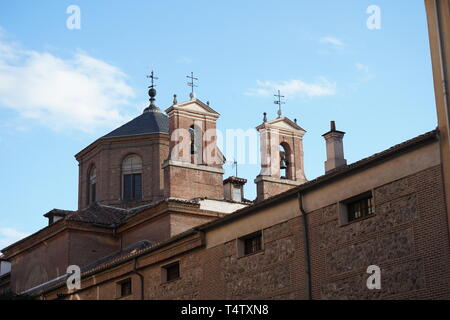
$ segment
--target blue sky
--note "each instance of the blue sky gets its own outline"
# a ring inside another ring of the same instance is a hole
[[[433,86],[424,5],[422,0],[230,1],[89,1],[16,1],[0,2],[0,166],[1,170],[0,247],[46,226],[46,221],[41,215],[54,208],[76,209],[78,167],[73,155],[99,137],[140,113],[147,104],[147,74],[153,68],[159,77],[157,103],[163,110],[170,106],[173,94],[177,93],[179,102],[188,99],[189,89],[186,85],[186,77],[192,70],[199,78],[197,96],[204,101],[211,100],[211,106],[221,114],[219,129],[250,129],[260,124],[265,111],[271,120],[277,116],[272,94],[280,87],[286,96],[285,115],[298,121],[308,132],[304,139],[306,178],[312,179],[324,173],[325,147],[322,135],[328,130],[330,120],[335,120],[339,129],[347,132],[345,139],[346,158],[351,163],[436,127]],[[259,171],[259,164],[239,165],[239,175],[250,180],[245,189],[247,197],[253,199],[255,195],[253,180]],[[365,11],[371,4],[381,8],[381,30],[369,30],[365,24],[369,16]],[[81,11],[81,30],[68,30],[66,8],[77,4]],[[233,174],[231,166],[226,165],[227,175]]]

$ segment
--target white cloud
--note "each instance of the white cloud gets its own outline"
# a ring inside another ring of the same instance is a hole
[[[331,81],[324,77],[320,77],[313,83],[307,83],[300,80],[293,80],[276,82],[272,81],[257,81],[257,88],[248,90],[245,94],[251,96],[269,96],[274,94],[278,90],[287,97],[305,96],[311,98],[316,97],[331,96],[336,94],[336,83]]]
[[[28,236],[29,234],[21,232],[11,228],[0,228],[0,250]]]
[[[16,110],[22,118],[36,121],[54,129],[72,129],[91,132],[100,127],[118,125],[128,118],[119,110],[130,103],[129,99],[134,96],[133,90],[126,82],[126,75],[116,67],[82,52],[77,52],[69,59],[64,59],[47,52],[40,52],[22,49],[18,45],[0,37],[0,106]]]
[[[356,63],[355,65],[358,70],[368,73],[366,72],[369,72],[369,70],[368,66],[360,63]]]
[[[358,62],[355,65],[360,74],[358,77],[358,82],[367,82],[373,79],[376,76],[372,73],[371,73],[368,66]]]
[[[323,43],[329,44],[333,45],[337,47],[341,47],[345,46],[345,43],[341,40],[337,38],[328,36],[326,37],[324,37],[320,38],[320,42]]]

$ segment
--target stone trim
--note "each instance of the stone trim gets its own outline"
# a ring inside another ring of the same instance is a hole
[[[166,160],[162,165],[162,169],[164,169],[167,167],[171,166],[189,169],[193,169],[195,170],[208,172],[215,173],[224,174],[225,170],[205,165],[199,165],[178,161],[170,160]]]
[[[259,176],[253,181],[256,183],[262,182],[262,181],[275,183],[293,186],[298,186],[304,183],[304,182],[295,181],[286,179],[280,179],[269,176]]]

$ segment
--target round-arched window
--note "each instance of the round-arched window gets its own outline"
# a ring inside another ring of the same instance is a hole
[[[282,144],[279,146],[280,166],[280,175],[281,179],[290,179],[290,155],[288,151],[288,150],[289,149]]]

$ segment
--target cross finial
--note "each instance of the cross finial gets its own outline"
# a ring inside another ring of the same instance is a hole
[[[278,90],[278,94],[274,95],[274,96],[278,98],[275,102],[274,100],[274,104],[277,104],[279,108],[278,111],[278,118],[281,118],[282,114],[282,110],[281,108],[282,104],[285,104],[284,100],[283,102],[282,99],[283,98],[285,97],[281,95],[280,90]]]
[[[233,165],[235,168],[235,177],[238,177],[238,163],[236,159],[234,159],[233,164]]]
[[[156,80],[158,79],[155,75],[153,71],[152,70],[150,75],[147,75],[147,78],[151,79],[151,85],[148,87],[149,89],[148,93],[150,97],[149,102],[150,100],[150,105],[148,108],[144,109],[144,112],[151,111],[156,111],[160,110],[156,107],[155,102],[155,97],[157,93],[155,88],[154,80]]]
[[[194,81],[197,80],[198,82],[198,78],[194,77],[194,75],[192,71],[190,76],[187,76],[188,80],[189,78],[190,80],[191,81],[186,84],[191,87],[191,90],[190,97],[192,101],[195,98],[194,87],[198,87],[196,86]]]
[[[158,80],[158,78],[154,75],[154,71],[152,70],[150,75],[146,75],[148,76],[146,77],[151,79],[151,86],[150,84],[149,88],[154,88],[155,84],[154,86],[154,80]]]

